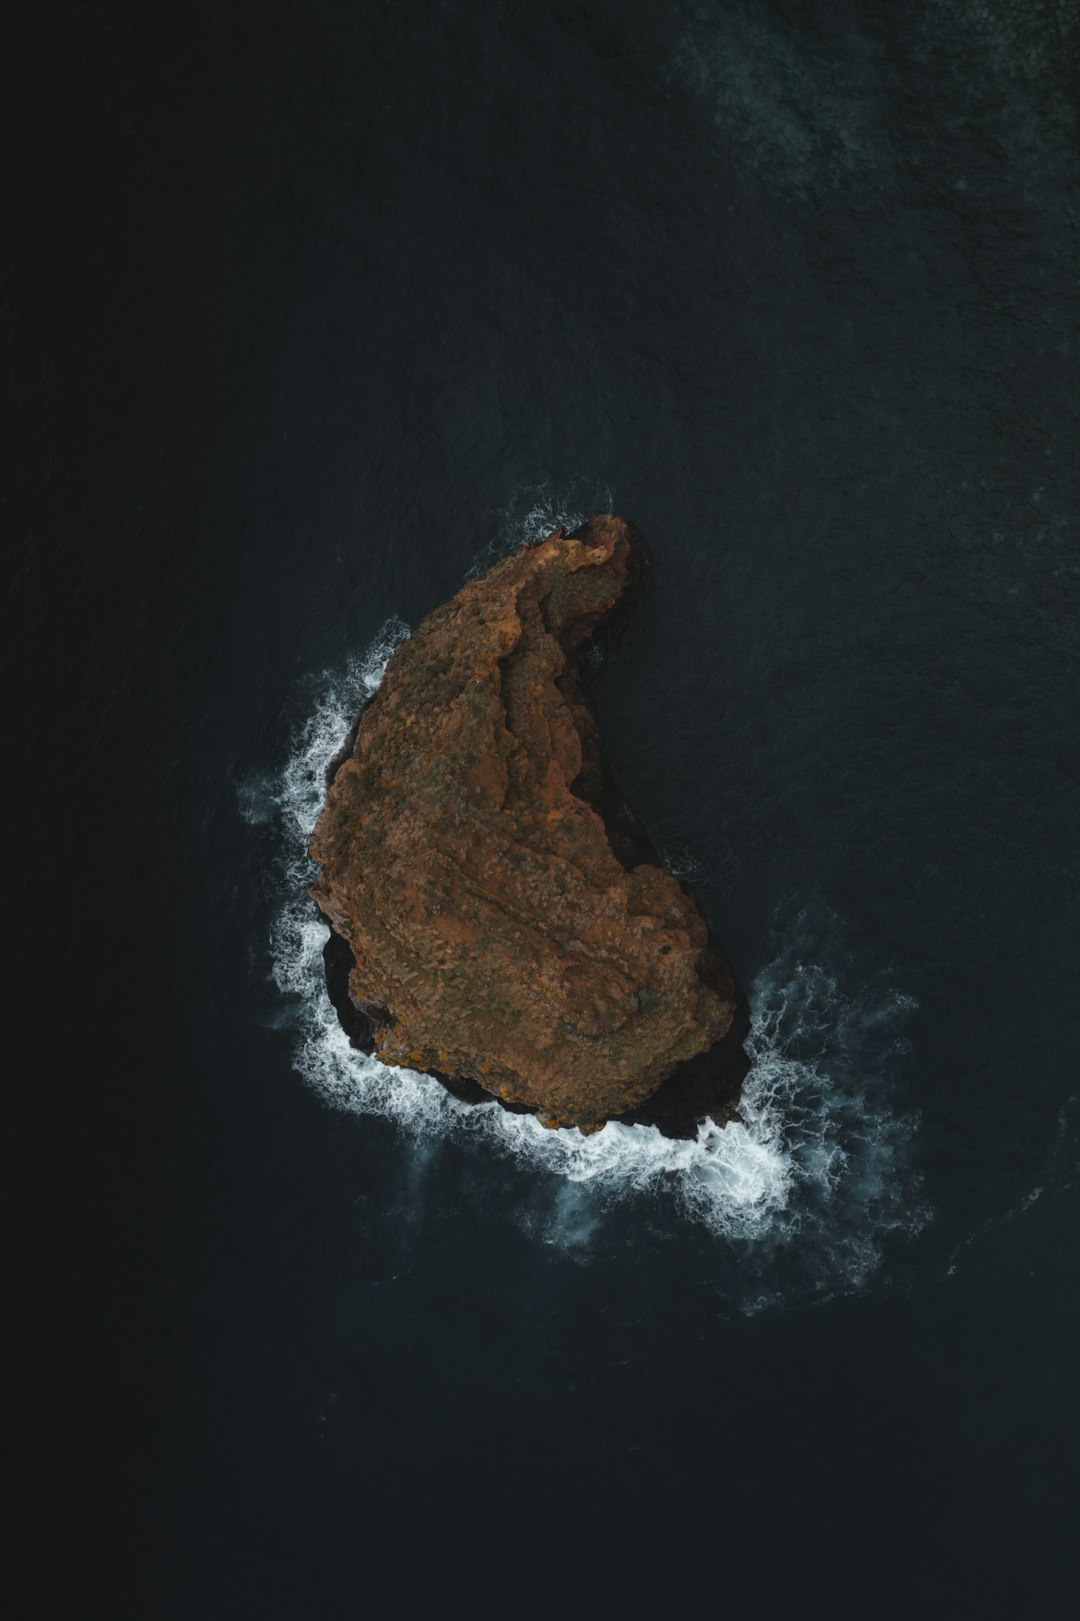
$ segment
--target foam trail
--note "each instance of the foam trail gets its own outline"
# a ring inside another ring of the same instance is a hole
[[[392,619],[366,653],[337,680],[328,678],[281,774],[257,787],[258,804],[273,807],[285,842],[286,898],[272,928],[272,972],[280,991],[295,1001],[296,1067],[320,1095],[342,1110],[385,1115],[417,1142],[432,1137],[483,1138],[489,1148],[553,1179],[551,1219],[538,1225],[540,1237],[569,1249],[589,1244],[612,1202],[644,1197],[754,1256],[751,1309],[781,1297],[862,1286],[880,1265],[884,1239],[895,1230],[914,1232],[928,1219],[906,1156],[915,1120],[897,1115],[889,1104],[889,1080],[897,1059],[906,1052],[903,1025],[913,1003],[882,983],[846,991],[829,961],[830,916],[821,909],[787,913],[772,958],[755,976],[749,993],[755,1021],[747,1045],[751,1063],[741,1103],[742,1124],[704,1124],[693,1141],[667,1139],[655,1128],[611,1122],[599,1133],[544,1129],[533,1116],[508,1113],[496,1104],[462,1104],[429,1077],[386,1065],[351,1048],[327,996],[322,955],[328,932],[305,894],[316,872],[305,851],[323,797],[325,772],[363,701],[377,688],[390,655],[409,630]],[[794,1252],[801,1258],[794,1284],[781,1263]],[[240,809],[252,818],[245,789]]]

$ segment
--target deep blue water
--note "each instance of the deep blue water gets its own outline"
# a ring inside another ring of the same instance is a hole
[[[29,440],[12,456],[8,684],[12,753],[13,1090],[20,1106],[12,1183],[20,1337],[45,1394],[26,1409],[28,1499],[56,1546],[33,1580],[58,1582],[72,1614],[174,1621],[302,1621],[363,1613],[877,1615],[1054,1617],[1071,1611],[1077,1576],[1078,858],[1077,854],[1080,9],[1072,0],[916,0],[239,4],[159,16],[122,4],[67,8],[42,25],[39,78],[12,146],[22,224],[6,275],[15,422]],[[559,517],[610,508],[637,521],[655,553],[654,578],[587,670],[614,775],[671,860],[688,872],[757,1012],[752,1129],[676,1161],[650,1136],[540,1139],[491,1110],[461,1116],[432,1088],[340,1056],[322,1006],[301,849],[318,768],[376,669],[387,622],[414,625],[484,562]]]

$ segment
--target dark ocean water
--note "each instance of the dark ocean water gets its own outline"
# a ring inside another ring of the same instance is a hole
[[[42,22],[10,143],[20,228],[3,261],[15,446],[9,490],[10,923],[16,1336],[39,1395],[13,1387],[23,1496],[51,1545],[31,1581],[57,1582],[71,1615],[158,1621],[303,1621],[366,1614],[1063,1616],[1076,1600],[1080,1119],[1077,853],[1080,7],[1075,0],[714,0],[293,5],[230,2],[162,14],[119,3],[61,8]],[[688,873],[756,1008],[750,1125],[691,1148],[638,1131],[544,1134],[343,1053],[322,999],[302,851],[319,775],[393,639],[509,546],[563,517],[609,508],[636,520],[654,549],[655,577],[587,671],[614,774],[672,862]]]

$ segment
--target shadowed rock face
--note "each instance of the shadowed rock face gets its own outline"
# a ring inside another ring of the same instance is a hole
[[[596,726],[579,690],[575,652],[649,565],[646,545],[632,524],[606,514],[505,558],[430,615],[395,655],[334,772],[310,848],[323,870],[312,892],[337,937],[328,954],[328,982],[349,1035],[385,1062],[437,1074],[460,1096],[494,1095],[509,1106],[534,1110],[545,1125],[595,1129],[613,1117],[654,1122],[673,1135],[687,1135],[706,1114],[726,1119],[734,1110],[744,1070],[745,1005],[693,899],[659,861],[642,827],[619,798],[602,763]]]

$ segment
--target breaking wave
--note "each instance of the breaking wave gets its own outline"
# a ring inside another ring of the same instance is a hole
[[[272,928],[272,979],[292,1004],[296,1068],[326,1101],[347,1111],[388,1116],[412,1139],[483,1137],[487,1148],[545,1175],[544,1211],[523,1214],[522,1225],[541,1239],[573,1252],[587,1246],[613,1205],[640,1196],[739,1248],[743,1284],[753,1283],[743,1309],[756,1309],[794,1293],[824,1296],[860,1287],[878,1270],[889,1233],[917,1231],[928,1218],[907,1148],[917,1120],[890,1107],[891,1074],[908,1049],[904,1027],[913,1003],[882,980],[851,987],[836,962],[836,920],[822,908],[788,909],[769,961],[754,975],[749,991],[754,1023],[746,1048],[752,1061],[741,1104],[743,1124],[703,1125],[694,1141],[666,1139],[656,1128],[611,1122],[597,1134],[545,1129],[531,1116],[508,1113],[497,1104],[465,1105],[430,1077],[384,1064],[351,1048],[328,999],[321,956],[328,932],[305,893],[316,872],[305,850],[324,795],[324,771],[409,627],[391,619],[364,656],[324,685],[281,773],[241,792],[241,810],[249,821],[276,820],[283,840],[284,896]]]

